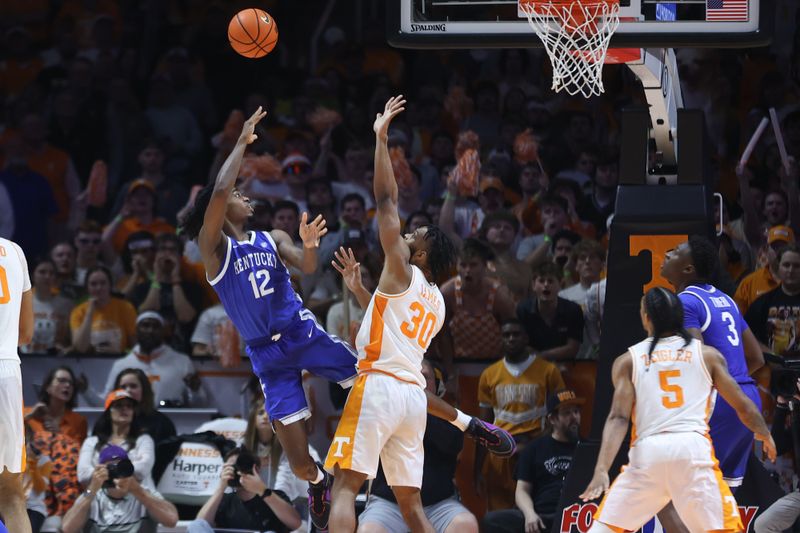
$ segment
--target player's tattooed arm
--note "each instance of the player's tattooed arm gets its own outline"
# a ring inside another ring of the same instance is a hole
[[[318,262],[317,251],[319,247],[321,237],[327,233],[326,223],[320,214],[312,221],[308,223],[308,214],[304,212],[301,217],[299,232],[303,245],[303,249],[298,248],[287,233],[281,230],[273,230],[270,234],[275,241],[281,258],[290,265],[300,269],[304,274],[310,274],[316,271]]]
[[[612,370],[612,378],[614,386],[614,394],[611,408],[604,427],[600,451],[592,480],[580,497],[586,502],[595,499],[608,491],[610,483],[608,472],[626,436],[633,407],[635,393],[632,378],[632,361],[630,352],[627,352],[615,360]]]

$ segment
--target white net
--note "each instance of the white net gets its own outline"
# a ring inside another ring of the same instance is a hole
[[[530,25],[540,38],[551,60],[553,71],[552,91],[564,91],[571,95],[581,94],[585,97],[603,94],[602,70],[611,37],[619,25],[619,2],[601,0],[596,2],[550,2],[544,1],[520,2],[519,7],[526,15]]]

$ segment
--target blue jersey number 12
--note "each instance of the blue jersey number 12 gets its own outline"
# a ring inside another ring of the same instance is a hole
[[[251,272],[248,277],[255,297],[257,300],[274,292],[274,288],[266,288],[270,280],[270,276],[269,271],[264,269],[256,272]],[[256,280],[261,280],[260,285]]]

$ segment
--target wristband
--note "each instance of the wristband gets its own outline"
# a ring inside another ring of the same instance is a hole
[[[82,494],[82,495],[88,499],[93,499],[93,498],[96,493],[95,491],[91,491],[93,490],[87,488]]]
[[[544,242],[548,243],[552,242],[552,240],[550,236],[548,235],[544,235]]]
[[[152,289],[154,288],[160,290],[162,286],[161,285],[158,281],[154,280],[153,280],[150,285],[151,290]]]
[[[272,489],[268,488],[266,488],[261,495],[261,499],[267,498],[267,497],[271,496],[273,492]]]

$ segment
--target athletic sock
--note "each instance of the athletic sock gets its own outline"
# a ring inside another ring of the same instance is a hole
[[[317,484],[321,482],[324,478],[324,473],[318,466],[317,468],[317,475],[315,479],[311,481],[310,482],[310,483],[315,484]]]
[[[458,409],[456,409],[457,416],[455,420],[449,422],[458,428],[463,432],[466,431],[472,418],[472,417],[466,414]]]

